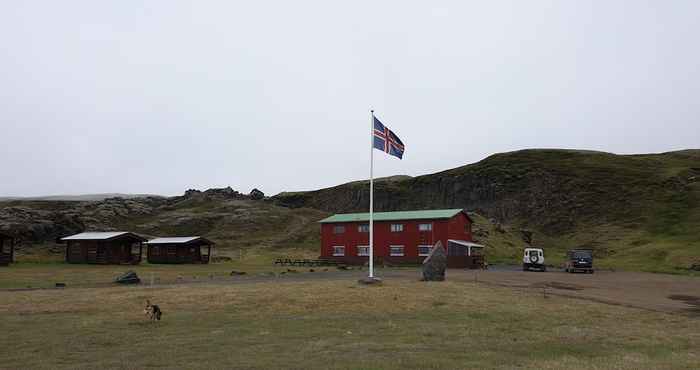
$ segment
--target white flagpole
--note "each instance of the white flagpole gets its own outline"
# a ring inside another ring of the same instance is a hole
[[[371,138],[370,147],[370,189],[369,232],[369,277],[370,279],[374,278],[373,263],[373,220],[373,164],[374,142],[374,119],[373,110],[371,110],[371,132],[370,140]]]

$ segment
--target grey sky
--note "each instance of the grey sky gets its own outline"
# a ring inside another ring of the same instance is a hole
[[[408,146],[403,162],[376,152],[375,176],[425,174],[474,162],[496,152],[539,147],[583,148],[621,153],[643,153],[700,147],[700,52],[698,48],[700,1],[342,1],[23,1],[0,2],[0,177],[0,195],[30,195],[120,192],[178,194],[186,189],[231,186],[244,192],[258,186],[267,194],[324,187],[368,177],[370,107]]]

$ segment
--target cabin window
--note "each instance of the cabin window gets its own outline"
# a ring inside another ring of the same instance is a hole
[[[343,246],[334,246],[333,249],[333,256],[345,256],[345,247]]]
[[[360,256],[369,256],[369,246],[357,246],[357,255]]]
[[[358,232],[361,233],[368,233],[369,231],[369,226],[368,224],[358,225]]]
[[[345,226],[334,226],[333,229],[333,233],[336,234],[341,234],[345,233]]]
[[[404,225],[402,224],[391,224],[391,232],[402,232],[404,229]]]
[[[422,223],[418,225],[419,229],[419,231],[432,231],[432,224],[430,223]]]
[[[428,256],[430,253],[432,249],[432,246],[430,245],[420,245],[419,244],[418,249],[419,256]]]
[[[404,246],[390,246],[390,256],[404,256]]]
[[[160,253],[160,247],[156,246],[152,247],[151,248],[151,253],[154,255],[159,255]]]

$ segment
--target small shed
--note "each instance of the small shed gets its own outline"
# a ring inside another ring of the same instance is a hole
[[[133,233],[127,232],[86,232],[62,238],[61,241],[67,242],[65,258],[66,262],[71,263],[100,264],[139,264],[141,260],[143,244],[147,239]]]
[[[147,258],[149,263],[158,264],[207,264],[210,260],[212,246],[214,246],[213,242],[205,238],[197,236],[189,237],[169,237],[157,238],[146,242],[147,248]],[[202,247],[207,247],[206,255],[202,253]]]
[[[7,266],[14,261],[14,251],[15,239],[11,235],[0,233],[0,266]]]
[[[472,242],[461,240],[457,240],[449,239],[447,248],[448,262],[448,267],[453,268],[466,268],[471,269],[482,268],[485,266],[484,245],[477,244]]]

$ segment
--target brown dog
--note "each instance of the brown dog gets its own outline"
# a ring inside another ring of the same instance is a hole
[[[144,310],[144,314],[152,321],[159,321],[161,320],[162,312],[159,307],[158,305],[151,305],[150,300],[146,300],[146,305]]]

